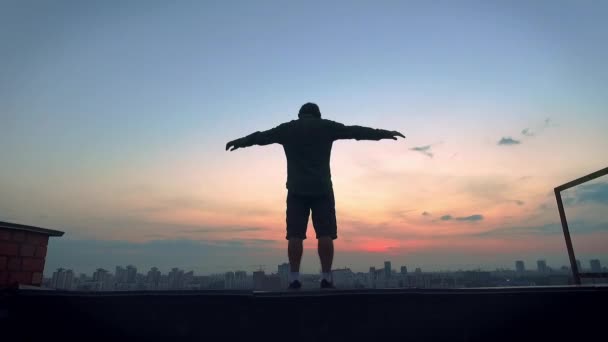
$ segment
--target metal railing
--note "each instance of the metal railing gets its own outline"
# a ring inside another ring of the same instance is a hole
[[[554,189],[559,213],[562,225],[572,271],[575,284],[580,285],[581,283],[581,278],[608,278],[608,273],[604,272],[596,273],[598,272],[590,272],[580,273],[578,267],[573,248],[565,212],[561,195],[561,192],[565,190],[600,177],[608,174],[608,167],[607,167],[559,186]]]

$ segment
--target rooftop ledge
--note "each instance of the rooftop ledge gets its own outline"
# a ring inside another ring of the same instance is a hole
[[[578,341],[606,336],[604,317],[608,303],[608,286],[550,286],[544,287],[444,289],[333,290],[288,292],[212,291],[76,292],[68,291],[13,289],[0,292],[0,327],[17,340],[27,340],[35,338],[123,337],[128,336],[150,339],[171,339],[232,340],[320,340],[377,341],[388,338],[411,341],[560,341],[567,339]]]
[[[25,231],[42,234],[55,237],[63,236],[64,232],[50,229],[33,226],[14,223],[0,221],[0,229],[4,228],[5,229]]]
[[[558,293],[569,292],[574,293],[587,292],[608,291],[608,284],[588,284],[586,285],[566,285],[532,286],[492,287],[457,288],[408,288],[364,289],[329,289],[325,290],[311,289],[276,291],[232,290],[170,290],[88,291],[61,290],[34,286],[20,285],[16,288],[3,290],[5,295],[20,296],[57,296],[80,297],[120,297],[143,296],[245,296],[258,298],[273,297],[337,296],[348,295],[412,295],[416,294],[437,295],[476,294],[480,295],[499,294],[547,293]]]

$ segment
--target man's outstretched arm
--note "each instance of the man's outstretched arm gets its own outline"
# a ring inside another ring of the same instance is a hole
[[[374,140],[389,139],[397,140],[397,136],[398,137],[406,138],[403,134],[397,131],[390,131],[382,129],[376,129],[367,127],[359,126],[346,126],[339,123],[335,123],[334,130],[334,140],[343,139],[370,140]]]
[[[275,143],[282,143],[283,139],[283,135],[285,126],[283,124],[269,130],[260,132],[260,131],[255,132],[245,137],[237,139],[231,141],[226,144],[226,150],[234,151],[239,148],[243,148],[255,145],[267,145]]]

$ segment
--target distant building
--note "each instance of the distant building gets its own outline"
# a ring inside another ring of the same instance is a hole
[[[406,266],[401,266],[400,271],[400,275],[398,280],[397,281],[397,287],[404,288],[404,287],[408,287],[409,283],[408,278],[408,271]]]
[[[342,288],[354,288],[355,280],[355,274],[348,268],[344,268],[342,269],[338,269],[332,270],[332,275],[334,283],[337,287]]]
[[[116,266],[115,271],[115,281],[118,283],[126,283],[127,281],[127,273],[126,269],[121,266]]]
[[[58,284],[61,284],[61,286],[64,286],[65,280],[64,281],[65,276],[64,271],[65,273],[65,269],[61,268],[59,268],[54,272],[53,272],[50,285],[51,288],[58,288]]]
[[[288,263],[281,263],[283,264],[279,264],[277,268],[278,269],[278,273],[279,275],[286,274],[286,275],[289,274],[290,270],[290,264]]]
[[[158,289],[165,290],[169,289],[169,278],[167,273],[167,275],[163,275],[161,274],[160,278],[160,282],[158,288]]]
[[[422,271],[420,267],[419,267],[415,269],[415,273],[420,274],[418,273],[422,273]]]
[[[537,263],[537,271],[540,273],[547,273],[548,271],[547,265],[545,260],[538,260]]]
[[[552,274],[547,276],[547,280],[548,285],[569,285],[570,283],[570,275],[569,275]]]
[[[490,286],[491,277],[491,273],[482,271],[464,271],[461,275],[461,280],[464,287],[483,287]]]
[[[602,268],[599,259],[591,259],[590,262],[591,272],[598,273],[602,272]]]
[[[368,275],[367,283],[368,288],[375,288],[376,286],[376,280],[377,276],[376,275],[376,271],[375,267],[370,267]]]
[[[391,278],[392,269],[391,266],[391,262],[389,261],[385,261],[384,264],[384,278],[387,279]]]
[[[194,272],[192,271],[188,271],[183,274],[183,287],[190,287],[194,280]]]
[[[106,269],[98,268],[93,274],[93,289],[100,291],[109,291],[114,290],[114,282],[111,275]]]
[[[126,268],[126,282],[129,283],[136,283],[137,269],[136,267],[132,265],[128,265]]]
[[[525,271],[525,266],[524,261],[520,260],[517,260],[515,263],[515,267],[517,272],[520,273],[524,273]]]
[[[265,275],[264,277],[262,289],[264,291],[279,291],[282,289],[281,280],[280,276],[276,274],[273,274],[269,275]]]
[[[74,274],[72,270],[67,270],[62,268],[58,268],[56,272],[53,273],[51,283],[51,287],[56,289],[67,290],[71,290],[73,287],[73,282]]]
[[[93,274],[93,281],[103,281],[104,279],[104,275],[109,273],[108,272],[106,269],[98,268]]]
[[[408,286],[412,287],[423,288],[430,288],[431,286],[431,280],[432,276],[429,274],[423,274],[420,268],[416,268],[415,275],[412,276],[408,276]]]
[[[234,286],[235,289],[246,289],[251,288],[250,284],[249,283],[246,271],[236,271],[235,273]]]
[[[259,291],[277,291],[283,289],[280,276],[277,274],[266,275],[263,270],[253,271],[253,286],[254,290]]]
[[[288,263],[283,263],[279,265],[278,266],[278,275],[280,276],[282,285],[283,287],[287,286],[289,276],[290,268],[290,264]]]
[[[225,289],[234,289],[235,287],[235,276],[233,272],[226,272],[224,278],[224,285]]]
[[[254,290],[258,290],[259,291],[263,290],[264,286],[265,275],[264,271],[260,270],[258,271],[254,271],[253,274],[253,286]]]
[[[71,290],[73,289],[74,281],[74,273],[72,270],[68,269],[66,272],[65,281],[65,289],[67,290]]]
[[[582,264],[581,264],[580,260],[576,260],[576,261],[578,272],[583,272]]]
[[[160,284],[161,278],[161,272],[156,267],[152,267],[148,273],[146,278],[146,282],[148,283],[150,287],[154,289],[158,289]]]
[[[173,290],[182,289],[184,286],[184,271],[179,269],[180,268],[172,268],[168,275],[168,285],[169,289]]]

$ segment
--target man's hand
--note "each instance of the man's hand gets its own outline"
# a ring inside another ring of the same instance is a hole
[[[401,133],[397,131],[390,131],[390,138],[394,140],[397,140],[397,137],[400,137],[405,138],[405,136]]]
[[[227,150],[233,151],[239,148],[245,147],[243,145],[243,143],[242,138],[228,142],[226,145],[226,151],[229,151]]]

